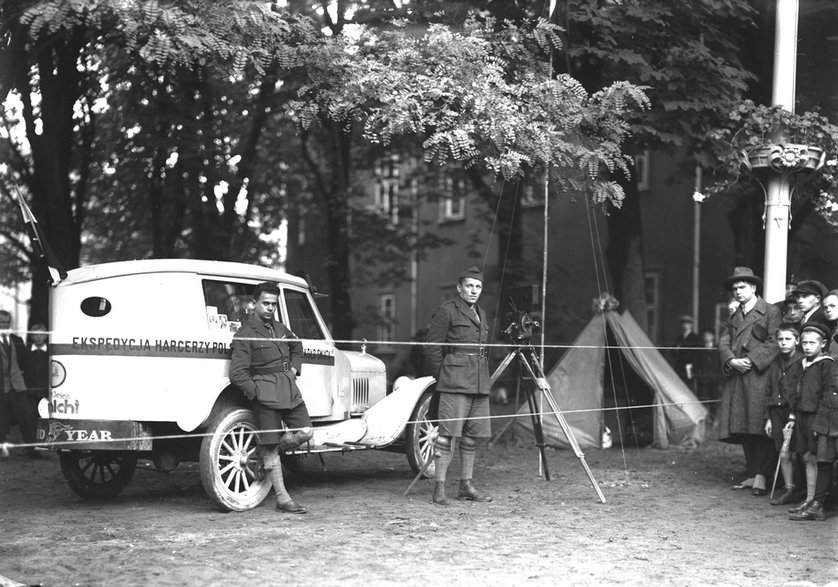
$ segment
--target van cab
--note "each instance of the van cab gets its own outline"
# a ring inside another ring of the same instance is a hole
[[[338,350],[303,279],[275,270],[241,263],[172,259],[117,262],[77,268],[50,289],[51,341],[51,387],[48,400],[41,401],[38,440],[58,452],[62,472],[71,489],[86,499],[117,495],[132,478],[138,459],[150,459],[159,470],[170,471],[183,461],[198,461],[205,491],[220,510],[245,510],[257,506],[270,491],[270,481],[259,474],[256,464],[256,425],[247,400],[228,378],[231,339],[252,310],[251,292],[258,282],[275,281],[281,290],[277,317],[299,337],[304,348],[303,369],[297,381],[313,423],[314,439],[286,456],[289,464],[302,454],[373,449],[404,451],[414,472],[432,476],[431,449],[435,430],[427,415],[433,378],[398,378],[388,394],[384,363],[363,350]]]

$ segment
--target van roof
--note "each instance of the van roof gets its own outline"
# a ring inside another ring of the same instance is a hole
[[[158,273],[192,273],[217,277],[225,277],[244,278],[278,282],[306,287],[307,283],[304,279],[278,270],[250,264],[222,261],[186,259],[145,259],[98,264],[81,267],[69,271],[67,279],[62,281],[62,284],[70,284],[129,275]]]

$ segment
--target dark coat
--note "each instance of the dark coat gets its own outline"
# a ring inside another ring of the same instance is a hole
[[[231,344],[232,356],[230,367],[230,380],[249,399],[255,399],[265,406],[275,409],[292,409],[304,401],[295,381],[296,377],[289,368],[294,367],[299,375],[302,366],[303,352],[302,343],[297,340],[272,340],[266,325],[253,313],[244,326],[237,331]],[[281,323],[273,320],[273,327],[279,339],[297,339],[296,335]]]
[[[0,345],[0,388],[0,392],[19,391],[26,391],[26,384],[24,378],[24,369],[27,353],[25,345],[22,338],[14,334],[9,334],[9,345],[8,350],[3,348],[2,342]],[[11,378],[11,389],[5,389],[4,378],[2,375],[6,372],[7,366],[7,361],[11,366],[10,370]]]
[[[49,355],[47,351],[37,350],[30,349],[27,354],[25,365],[24,374],[29,395],[35,398],[44,398],[48,397],[50,372],[49,359]]]
[[[719,410],[719,439],[726,442],[740,443],[742,434],[763,436],[763,417],[766,405],[765,389],[767,384],[768,368],[780,352],[773,336],[782,320],[781,313],[776,307],[758,298],[754,308],[744,316],[739,309],[729,318],[720,337],[719,352],[722,369],[727,377],[723,386]],[[729,366],[731,359],[748,357],[754,365],[749,372],[742,374]]]
[[[802,353],[796,349],[788,355],[779,354],[768,370],[766,393],[766,410],[764,418],[768,420],[768,408],[788,408],[793,405],[796,394],[797,380],[796,372],[803,357]]]
[[[694,332],[690,332],[687,336],[680,335],[674,343],[669,355],[672,361],[673,367],[682,380],[691,384],[696,377],[702,342],[701,338]],[[692,365],[692,372],[688,374],[687,365]]]
[[[791,408],[797,412],[816,413],[820,405],[825,390],[833,385],[833,379],[836,369],[834,358],[826,354],[822,354],[805,368],[802,361],[798,363],[798,367],[796,375],[797,381],[796,390]]]
[[[488,344],[489,330],[487,316],[479,306],[475,306],[479,316],[479,321],[466,302],[458,297],[439,305],[431,320],[426,340],[429,344],[424,347],[424,351],[428,373],[437,379],[437,392],[488,395],[490,390],[487,349],[481,345]]]
[[[830,361],[831,367],[829,370],[829,376],[824,389],[815,419],[811,429],[819,434],[834,437],[838,437],[838,364],[834,361]]]

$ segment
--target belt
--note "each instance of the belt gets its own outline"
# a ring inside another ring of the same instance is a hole
[[[276,365],[265,367],[251,367],[250,371],[252,375],[262,375],[278,373],[289,371],[291,369],[291,365],[289,361],[283,361]]]
[[[468,356],[477,356],[481,358],[488,358],[488,351],[485,347],[480,347],[476,353],[471,352],[451,351],[447,354],[461,355]]]

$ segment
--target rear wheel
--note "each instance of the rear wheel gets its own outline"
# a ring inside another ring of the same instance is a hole
[[[210,424],[201,445],[199,464],[203,486],[207,494],[216,506],[223,511],[245,511],[256,507],[263,501],[270,491],[271,483],[269,479],[258,472],[259,463],[257,451],[256,425],[253,413],[249,410],[241,408],[228,408],[216,416]]]
[[[135,453],[122,453],[110,451],[59,451],[59,457],[60,467],[66,482],[71,489],[80,496],[87,499],[100,499],[113,497],[119,494],[131,480],[136,469],[137,457]]]
[[[430,478],[434,477],[433,450],[434,443],[438,434],[438,427],[427,417],[433,393],[425,392],[420,398],[415,407],[405,431],[405,449],[408,461],[412,470],[416,474],[423,470],[423,476]]]

